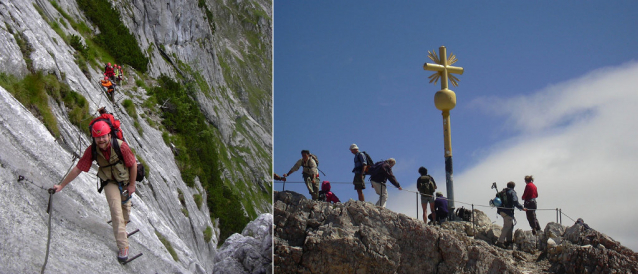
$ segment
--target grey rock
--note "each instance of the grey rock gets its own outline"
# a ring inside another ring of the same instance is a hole
[[[212,273],[226,274],[245,273],[272,273],[272,225],[273,219],[271,214],[266,213],[261,215],[258,219],[249,223],[241,234],[234,234],[229,237],[218,251],[215,257],[216,263]]]

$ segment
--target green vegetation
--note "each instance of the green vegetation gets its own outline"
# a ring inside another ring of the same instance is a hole
[[[22,53],[27,66],[27,68],[31,73],[35,73],[35,71],[33,67],[33,62],[31,58],[30,57],[33,50],[32,46],[28,43],[27,43],[25,38],[24,38],[22,33],[14,33],[14,38],[19,46]]]
[[[167,250],[171,255],[175,261],[178,261],[178,257],[176,252],[169,241],[162,235],[157,231],[155,231],[156,234],[159,239],[166,248]]]
[[[84,12],[85,16],[100,28],[100,33],[93,39],[100,47],[104,49],[120,63],[125,63],[142,72],[146,72],[149,59],[145,57],[142,51],[139,47],[135,38],[130,32],[128,28],[121,22],[119,12],[112,8],[108,0],[78,0],[77,2],[80,9]]]
[[[49,131],[57,138],[60,136],[56,118],[52,112],[48,103],[49,95],[59,103],[63,102],[67,108],[70,121],[88,134],[88,125],[90,116],[88,113],[88,104],[85,98],[78,93],[72,91],[67,84],[59,82],[55,75],[43,75],[41,71],[35,74],[30,74],[19,80],[13,76],[4,73],[0,73],[0,85],[7,90],[19,101],[37,117],[41,120]]]
[[[195,194],[194,193],[193,198],[198,208],[201,209],[202,203],[202,195],[200,194]]]
[[[128,99],[127,99],[122,102],[122,106],[124,107],[126,111],[132,118],[137,119],[137,114],[136,110],[135,105],[132,100]]]
[[[182,207],[182,212],[187,218],[189,217],[189,213],[186,207],[185,202],[184,195],[181,189],[177,188],[178,194],[178,200],[179,200]]]
[[[158,86],[150,89],[148,94],[156,99],[153,100],[162,102],[166,101],[166,105],[161,114],[163,119],[162,124],[171,135],[169,139],[177,148],[178,152],[175,157],[183,179],[189,187],[194,187],[194,180],[196,176],[200,178],[203,187],[207,194],[207,204],[211,213],[211,218],[219,218],[222,241],[233,233],[241,231],[250,220],[244,216],[243,208],[238,195],[231,190],[221,179],[217,149],[219,141],[212,127],[207,122],[204,116],[199,110],[197,103],[188,95],[194,92],[195,85],[191,82],[184,85],[178,83],[166,76],[161,76],[158,80]]]
[[[208,242],[212,239],[213,232],[212,227],[208,226],[207,227],[204,231],[203,233],[205,238],[205,241]]]

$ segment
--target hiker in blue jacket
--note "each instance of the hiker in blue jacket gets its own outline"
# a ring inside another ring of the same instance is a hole
[[[514,215],[514,206],[520,210],[527,211],[518,201],[517,194],[514,189],[515,185],[513,181],[507,182],[506,196],[507,194],[507,202],[497,209],[497,214],[499,214],[503,217],[504,221],[503,229],[499,238],[497,242],[497,246],[504,248],[508,248],[509,245],[512,244],[513,230],[515,218]]]

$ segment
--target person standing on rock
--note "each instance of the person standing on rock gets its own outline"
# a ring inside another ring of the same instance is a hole
[[[534,183],[534,178],[530,175],[524,177],[526,185],[522,198],[524,202],[524,206],[527,210],[526,213],[527,219],[529,223],[532,230],[533,235],[536,235],[537,232],[542,230],[536,216],[536,212],[537,206],[536,198],[538,197],[537,188]]]
[[[126,229],[126,224],[129,220],[131,205],[130,196],[135,192],[136,188],[137,165],[135,157],[127,143],[120,140],[112,136],[110,127],[105,121],[98,121],[91,127],[91,133],[94,140],[94,143],[86,149],[83,155],[76,165],[63,180],[61,184],[52,186],[56,192],[60,192],[63,188],[77,177],[82,171],[87,172],[90,170],[93,160],[97,161],[99,168],[97,174],[101,181],[110,210],[111,214],[113,231],[119,251],[119,253],[117,257],[119,261],[126,261],[128,257],[129,246]],[[122,157],[120,158],[111,142],[118,142]],[[94,145],[96,153],[94,160],[93,151]]]
[[[352,171],[354,174],[353,185],[354,183],[354,188],[357,192],[359,201],[365,201],[363,191],[365,188],[365,184],[364,180],[367,167],[367,163],[364,154],[360,152],[358,146],[355,144],[351,144],[350,149],[351,153],[355,155],[354,160],[354,167]]]
[[[393,158],[389,159],[376,164],[372,167],[376,170],[372,174],[370,178],[371,183],[377,194],[380,195],[379,200],[374,204],[385,208],[388,195],[387,190],[386,181],[388,180],[401,191],[402,189],[399,183],[396,179],[392,172],[392,167],[396,164],[396,160]]]
[[[520,210],[528,211],[518,201],[517,194],[514,189],[516,184],[512,181],[507,183],[506,195],[507,195],[506,203],[497,209],[497,214],[500,214],[504,218],[504,223],[502,231],[497,243],[497,246],[504,248],[507,248],[512,242],[513,230],[515,218],[514,215],[514,206]]]
[[[317,200],[319,193],[319,176],[317,166],[317,164],[313,158],[308,150],[302,150],[301,152],[302,158],[297,161],[287,174],[283,174],[284,179],[291,174],[296,171],[301,167],[303,167],[302,175],[305,183],[313,200]]]
[[[431,211],[434,216],[432,220],[437,220],[436,216],[437,214],[435,210],[434,197],[434,192],[437,188],[436,184],[434,180],[428,173],[427,169],[425,167],[421,167],[417,170],[421,176],[417,180],[417,187],[421,195],[421,202],[423,210],[423,219],[427,224],[427,220],[426,216],[428,216],[427,211],[427,206],[429,202]]]

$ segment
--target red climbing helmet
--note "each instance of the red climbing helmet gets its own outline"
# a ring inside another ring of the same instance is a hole
[[[111,129],[109,125],[106,122],[102,121],[97,121],[96,123],[92,125],[92,133],[91,131],[92,137],[99,137],[107,134],[110,133]]]

